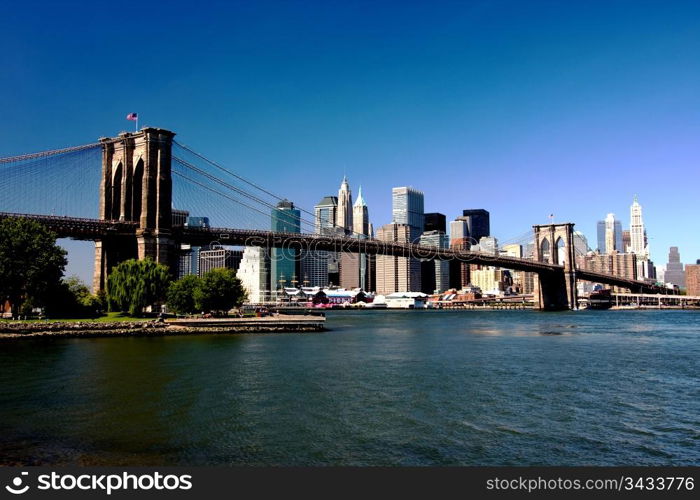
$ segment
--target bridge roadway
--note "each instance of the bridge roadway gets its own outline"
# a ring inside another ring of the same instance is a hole
[[[563,266],[514,257],[500,256],[479,252],[447,249],[411,244],[345,237],[333,237],[321,235],[224,228],[173,227],[172,236],[176,242],[200,246],[216,243],[224,245],[300,248],[340,252],[361,253],[375,255],[411,256],[422,259],[458,260],[474,264],[495,266],[513,270],[542,274],[563,272]],[[115,237],[135,237],[138,223],[132,222],[33,214],[23,214],[0,212],[0,220],[7,218],[28,218],[42,223],[59,237],[94,241]],[[576,270],[577,279],[627,288],[634,292],[647,293],[667,293],[666,289],[643,282],[584,270]]]

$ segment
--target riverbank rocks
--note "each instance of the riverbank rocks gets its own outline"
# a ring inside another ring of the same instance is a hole
[[[78,322],[0,322],[0,340],[9,339],[36,338],[75,338],[104,337],[184,335],[203,334],[271,333],[295,333],[316,332],[325,331],[324,325],[303,323],[293,324],[277,324],[273,321],[267,321],[254,324],[218,326],[174,327],[168,323],[152,321],[130,322],[97,322],[82,321]]]

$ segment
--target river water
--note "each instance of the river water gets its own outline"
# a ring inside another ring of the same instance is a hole
[[[328,313],[328,333],[304,334],[219,335],[147,338],[65,339],[15,341],[0,343],[0,460],[5,464],[166,465],[234,464],[269,465],[700,465],[700,311],[589,311],[554,313],[527,311],[353,311]]]

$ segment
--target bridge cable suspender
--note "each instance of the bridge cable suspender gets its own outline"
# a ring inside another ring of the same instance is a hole
[[[173,143],[218,169],[234,177],[258,190],[281,202],[284,198],[277,195],[267,190],[253,182],[228,169],[199,153],[187,146],[173,139]],[[312,217],[314,221],[316,216],[314,212],[309,211],[299,206],[295,206],[298,210]],[[352,236],[367,236],[356,232],[350,228],[349,230]],[[333,221],[333,226],[338,227],[335,221]],[[178,161],[184,162],[182,159],[178,158]],[[315,222],[311,224],[313,228]],[[252,198],[252,195],[248,196]]]
[[[19,162],[33,159],[46,157],[63,154],[71,153],[101,147],[103,143],[100,142],[94,143],[66,148],[33,153],[9,157],[0,158],[0,164]]]

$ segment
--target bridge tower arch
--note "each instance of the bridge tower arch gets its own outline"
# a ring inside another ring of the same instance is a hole
[[[101,138],[102,148],[102,174],[99,195],[99,218],[103,220],[115,220],[137,223],[136,240],[116,237],[104,239],[96,242],[95,264],[93,286],[95,291],[104,290],[109,272],[117,263],[130,258],[149,259],[170,265],[174,256],[172,234],[172,189],[171,166],[173,132],[158,128],[144,128],[134,133],[124,132],[115,138]]]
[[[534,298],[540,309],[551,310],[576,309],[577,303],[575,252],[573,233],[574,223],[562,223],[558,224],[537,225],[533,226],[534,234],[535,258],[539,261],[563,266],[564,269],[539,273],[534,292]]]

